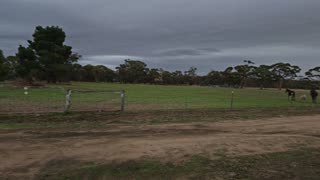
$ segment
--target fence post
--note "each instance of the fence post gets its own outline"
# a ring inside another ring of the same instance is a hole
[[[71,105],[71,98],[72,90],[70,89],[67,90],[66,98],[65,111],[63,112],[68,113],[69,112]]]
[[[123,112],[125,108],[125,90],[121,90],[121,111]]]
[[[234,91],[232,91],[231,99],[230,110],[233,110],[234,96]]]

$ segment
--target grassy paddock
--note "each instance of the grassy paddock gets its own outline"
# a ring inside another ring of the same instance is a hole
[[[231,94],[234,90],[234,99],[233,108],[263,108],[286,107],[308,107],[312,106],[310,98],[305,102],[300,102],[299,97],[304,94],[308,95],[310,92],[303,90],[297,90],[297,102],[289,102],[285,92],[274,89],[261,90],[252,88],[241,89],[221,88],[204,87],[194,86],[169,86],[153,85],[131,84],[103,83],[95,83],[73,82],[72,85],[56,86],[50,86],[50,88],[31,88],[28,95],[24,95],[24,90],[21,88],[15,88],[2,85],[0,88],[0,103],[1,109],[7,112],[13,111],[30,112],[36,111],[49,112],[47,111],[59,112],[63,111],[65,91],[61,88],[67,89],[80,90],[126,90],[126,109],[132,111],[170,109],[200,109],[219,108],[226,109],[231,107]],[[120,95],[115,93],[73,93],[73,110],[114,110],[119,110],[120,106]]]
[[[164,108],[175,107],[178,109],[189,108],[230,108],[231,96],[232,91],[235,91],[234,100],[234,108],[240,108],[265,107],[282,107],[299,106],[310,105],[310,103],[304,103],[297,101],[295,104],[288,101],[285,92],[274,89],[261,90],[252,88],[242,89],[219,88],[192,86],[170,86],[148,85],[119,84],[97,83],[79,83],[75,82],[67,88],[82,89],[122,89],[126,90],[127,94],[129,108],[135,109],[135,107],[145,106],[144,108],[160,107]],[[299,90],[297,93],[297,100],[300,95],[304,94],[308,95],[309,91]]]

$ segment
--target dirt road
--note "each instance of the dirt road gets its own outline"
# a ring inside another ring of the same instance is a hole
[[[208,123],[169,124],[153,125],[124,125],[112,124],[107,128],[92,130],[56,129],[0,130],[0,177],[16,179],[22,179],[31,178],[40,171],[39,170],[50,162],[69,159],[70,160],[104,162],[134,160],[143,158],[156,159],[178,163],[182,162],[192,155],[197,154],[205,155],[213,159],[219,157],[223,154],[229,156],[236,156],[250,154],[255,154],[285,151],[289,149],[302,146],[305,147],[320,147],[320,115],[315,116],[304,116],[287,118],[278,118],[258,120],[232,121]]]

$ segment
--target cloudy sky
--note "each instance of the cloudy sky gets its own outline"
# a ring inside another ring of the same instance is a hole
[[[67,44],[72,46],[74,50],[83,56],[79,63],[103,64],[110,67],[115,67],[126,58],[143,60],[151,67],[164,68],[170,70],[184,70],[192,66],[196,66],[201,74],[213,70],[221,70],[228,66],[239,64],[245,59],[253,60],[258,64],[268,64],[281,61],[299,65],[305,69],[320,65],[320,0],[0,0],[0,47],[8,56],[15,53],[19,44],[26,45],[26,40],[30,39],[36,25],[57,25],[63,27],[67,35]]]

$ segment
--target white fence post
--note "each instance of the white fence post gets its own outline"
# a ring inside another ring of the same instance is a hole
[[[125,90],[121,90],[121,111],[123,112],[125,108]]]
[[[68,89],[67,92],[66,96],[65,111],[63,112],[68,113],[69,112],[71,105],[71,100],[72,90]]]
[[[231,99],[230,110],[233,110],[234,98],[234,91],[232,91]]]

